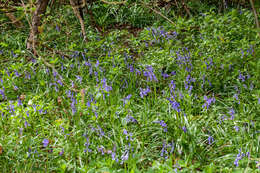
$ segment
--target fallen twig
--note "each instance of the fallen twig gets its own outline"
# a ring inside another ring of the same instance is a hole
[[[141,3],[144,7],[148,8],[154,12],[162,17],[175,26],[176,26],[176,24],[164,15],[158,11],[148,6],[146,3],[142,2]]]

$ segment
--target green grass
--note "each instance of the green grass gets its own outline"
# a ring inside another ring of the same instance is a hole
[[[240,11],[233,10],[222,15],[211,12],[189,19],[175,18],[176,27],[165,23],[158,23],[143,29],[136,38],[126,30],[113,30],[103,37],[89,27],[87,31],[89,42],[85,43],[80,36],[78,22],[62,27],[60,32],[55,30],[56,22],[60,25],[66,20],[60,18],[45,25],[44,32],[40,35],[39,42],[70,56],[65,58],[59,54],[48,50],[42,46],[37,47],[39,55],[53,65],[62,77],[62,86],[56,73],[43,63],[43,59],[39,58],[33,63],[31,55],[24,47],[27,32],[6,30],[2,31],[0,46],[0,64],[0,88],[4,93],[4,97],[0,96],[0,148],[0,172],[31,172],[35,171],[60,172],[201,172],[259,172],[260,154],[259,156],[260,102],[260,41],[257,36],[252,13],[246,10]],[[141,89],[149,91],[142,98],[140,93]],[[25,98],[20,105],[18,101],[22,94]],[[85,93],[72,91],[71,87],[79,91],[84,89]],[[43,143],[45,138],[48,142],[45,147]],[[153,36],[151,28],[156,32]]]

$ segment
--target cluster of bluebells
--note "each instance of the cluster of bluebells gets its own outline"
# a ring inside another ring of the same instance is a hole
[[[196,80],[189,75],[187,75],[186,80],[184,82],[185,89],[188,90],[188,91],[190,95],[193,88],[192,82],[196,82],[194,81]]]
[[[167,132],[167,124],[162,120],[158,121],[154,121],[154,123],[156,123],[160,124],[160,125],[163,129],[164,132]]]
[[[71,106],[72,114],[74,115],[75,114],[77,110],[76,107],[77,101],[74,95],[76,94],[70,90],[67,90],[66,93],[68,98],[70,98],[71,102]]]
[[[177,56],[176,60],[178,65],[180,66],[178,67],[184,67],[187,72],[190,73],[193,69],[192,60],[191,58],[191,54],[189,50],[187,49],[189,48],[184,48],[181,50],[176,51],[176,56]]]
[[[172,142],[168,144],[167,145],[165,141],[163,144],[163,145],[160,156],[164,158],[164,159],[168,159],[168,156],[173,153],[174,149],[174,143],[172,140]]]
[[[145,98],[143,97],[145,96],[149,95],[147,94],[151,92],[150,88],[148,87],[144,89],[142,88],[140,88],[140,94],[141,98]]]
[[[167,98],[167,99],[171,105],[172,109],[176,110],[177,112],[181,112],[180,104],[176,99],[175,90],[176,92],[176,86],[174,80],[171,80],[170,85],[169,83],[170,92],[170,96],[171,94],[170,98]]]
[[[159,80],[155,77],[157,76],[154,74],[152,66],[147,66],[145,71],[143,71],[143,75],[145,76],[147,81],[153,81],[157,82]]]
[[[241,147],[239,150],[239,153],[238,153],[234,162],[234,164],[237,168],[239,165],[239,161],[243,159],[243,158],[247,156],[249,159],[250,157],[250,153],[248,152],[244,153],[241,151]]]
[[[211,97],[204,96],[204,100],[205,102],[202,106],[203,109],[208,110],[210,106],[214,103],[216,102],[214,101],[216,101],[214,96],[210,98]]]
[[[168,32],[161,26],[157,27],[159,28],[150,27],[152,28],[147,28],[148,31],[150,35],[152,35],[153,38],[152,43],[156,43],[158,44],[163,43],[166,41],[164,40],[169,40],[176,39],[178,35],[177,32],[173,31],[174,32]]]

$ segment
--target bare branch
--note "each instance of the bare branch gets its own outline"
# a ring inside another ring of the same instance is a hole
[[[148,6],[146,3],[142,2],[141,3],[144,7],[148,8],[154,12],[162,17],[175,26],[176,26],[176,24],[164,15],[158,11]]]

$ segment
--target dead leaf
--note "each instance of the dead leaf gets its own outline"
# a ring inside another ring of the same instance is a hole
[[[25,98],[27,96],[23,94],[21,95],[20,96],[20,100],[22,100],[22,102]]]
[[[3,152],[3,149],[1,145],[0,146],[0,156]]]
[[[62,100],[60,96],[58,96],[57,101],[59,105],[61,104]]]

